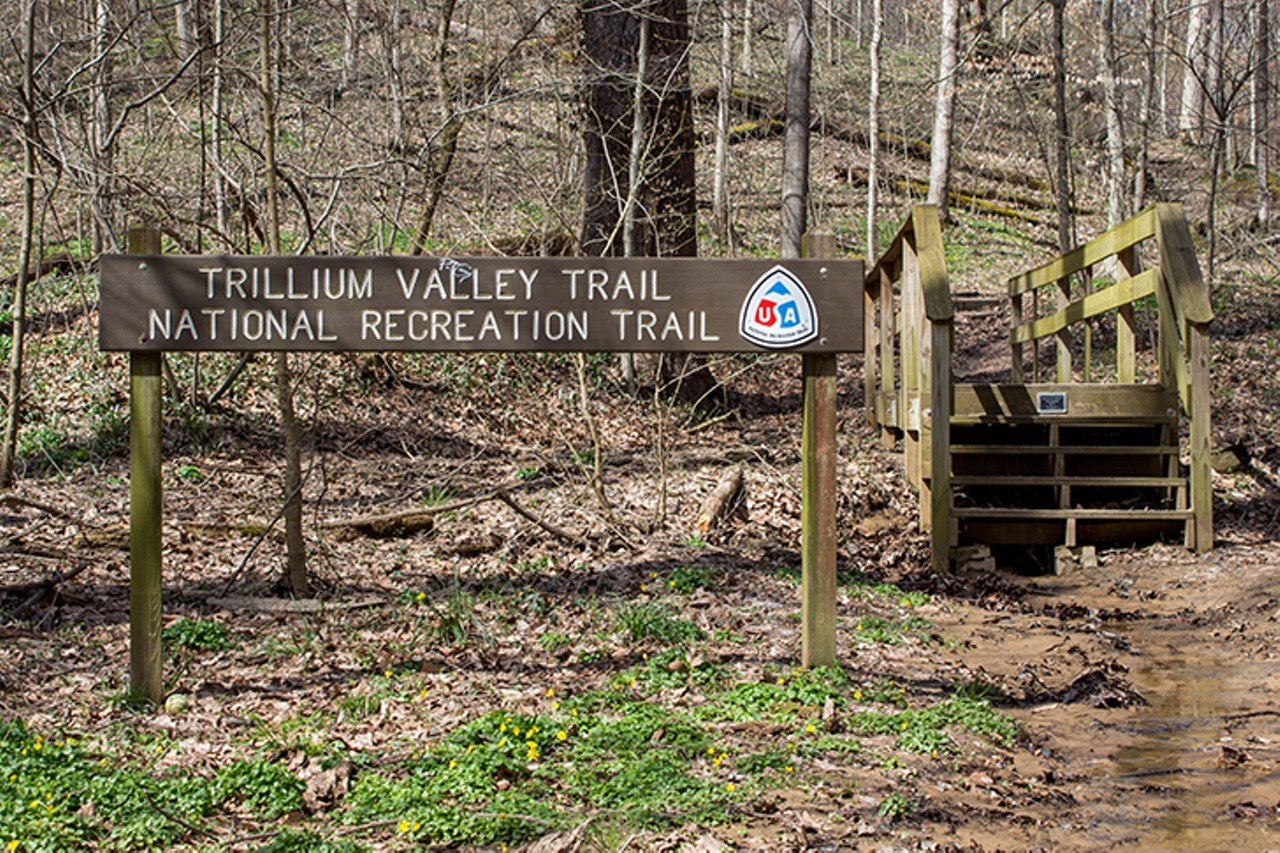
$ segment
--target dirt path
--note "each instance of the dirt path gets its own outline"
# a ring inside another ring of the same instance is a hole
[[[1172,545],[1112,554],[1096,569],[1010,581],[1009,588],[955,608],[942,631],[964,642],[958,660],[1004,691],[1032,743],[1031,755],[1014,756],[1008,767],[970,776],[969,790],[929,792],[957,824],[923,826],[924,837],[988,849],[1098,849],[1118,846],[1141,850],[1280,850],[1280,667],[1276,640],[1280,625],[1280,545],[1227,540],[1213,553],[1198,558]]]

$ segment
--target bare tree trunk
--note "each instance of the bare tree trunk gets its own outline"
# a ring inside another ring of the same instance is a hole
[[[1102,7],[1101,71],[1103,80],[1107,135],[1108,191],[1108,227],[1113,227],[1125,219],[1124,139],[1123,134],[1121,93],[1119,89],[1119,62],[1117,54],[1115,0],[1103,0]]]
[[[341,87],[345,90],[350,84],[352,75],[356,65],[359,53],[360,41],[360,21],[361,9],[360,0],[344,0],[344,20],[342,50]]]
[[[26,322],[26,299],[32,260],[35,227],[36,151],[36,123],[34,73],[34,36],[36,21],[36,0],[28,0],[24,14],[22,87],[23,133],[23,220],[13,303],[7,409],[4,428],[3,444],[0,448],[0,488],[10,488],[13,483],[18,435],[22,407],[23,368]]]
[[[448,75],[448,46],[452,21],[456,0],[446,0],[438,21],[435,62],[437,78],[437,104],[441,129],[434,143],[435,151],[431,159],[428,177],[427,196],[412,245],[412,255],[419,255],[424,252],[456,153],[458,144],[465,121],[455,110],[453,87]]]
[[[216,225],[220,237],[226,238],[230,232],[223,140],[224,129],[223,122],[224,110],[223,101],[225,85],[224,65],[225,57],[223,42],[225,35],[225,17],[224,0],[214,0],[213,11],[213,34],[214,38],[211,107],[212,116],[211,139]]]
[[[809,180],[810,124],[811,118],[810,99],[812,0],[791,0],[787,31],[785,84],[786,95],[782,181],[782,223],[781,258],[799,258],[802,253],[802,238],[807,228],[807,212]]]
[[[1208,21],[1208,0],[1192,0],[1189,11],[1183,60],[1184,68],[1178,127],[1180,132],[1189,136],[1198,136],[1203,128],[1207,55],[1209,42]]]
[[[741,56],[741,69],[744,75],[750,77],[752,73],[754,24],[753,9],[753,0],[744,0],[743,7]]]
[[[1206,273],[1211,288],[1216,282],[1216,252],[1218,240],[1216,205],[1221,182],[1225,174],[1225,158],[1230,104],[1225,92],[1223,21],[1222,0],[1209,0],[1209,54],[1207,58],[1206,79],[1209,83],[1206,94],[1212,113],[1210,190],[1206,222],[1208,240]]]
[[[294,597],[306,597],[310,592],[302,513],[302,489],[300,432],[294,408],[293,386],[288,353],[281,352],[276,355],[276,388],[283,438],[285,463],[284,486],[284,517],[286,538],[286,571],[284,580]],[[260,84],[263,101],[265,194],[266,198],[268,252],[273,255],[280,255],[280,217],[278,199],[278,166],[276,154],[277,114],[275,92],[277,66],[274,54],[276,11],[273,0],[259,0],[260,19]]]
[[[733,35],[733,8],[730,0],[720,0],[721,24],[720,57],[720,78],[717,96],[717,110],[715,128],[715,147],[713,167],[713,196],[712,203],[715,225],[730,254],[733,254],[733,238],[729,210],[727,179],[729,147],[728,142],[731,97],[734,80],[732,61]]]
[[[868,263],[874,263],[878,255],[878,182],[880,127],[879,111],[880,101],[880,52],[883,24],[883,0],[872,0],[872,28],[869,52],[870,78],[868,139],[869,145],[867,168],[868,177],[867,202],[866,258]]]
[[[938,72],[938,79],[932,140],[928,201],[939,206],[940,219],[945,222],[948,218],[948,200],[951,169],[950,165],[954,107],[956,94],[956,76],[958,67],[959,15],[959,0],[942,0],[942,26]]]
[[[1271,48],[1269,0],[1258,0],[1255,20],[1256,46],[1256,62],[1253,72],[1253,99],[1255,120],[1252,140],[1257,191],[1257,223],[1264,232],[1269,226],[1270,218],[1270,189],[1269,185],[1270,155],[1270,90],[1269,55]]]
[[[1145,207],[1150,159],[1148,150],[1152,136],[1151,131],[1155,102],[1158,95],[1157,74],[1157,51],[1159,27],[1158,0],[1147,0],[1146,17],[1146,42],[1144,52],[1144,76],[1142,98],[1139,111],[1139,125],[1140,137],[1138,149],[1138,162],[1134,182],[1134,201],[1133,208],[1135,212]]]
[[[1054,186],[1058,220],[1059,249],[1064,253],[1074,246],[1074,221],[1072,209],[1072,189],[1070,177],[1070,145],[1066,106],[1065,33],[1064,22],[1065,0],[1050,0],[1052,11],[1052,45],[1055,130],[1055,171]]]
[[[179,54],[184,55],[189,54],[197,45],[198,36],[190,0],[173,0],[175,19],[175,36]]]
[[[93,53],[98,62],[94,72],[92,88],[92,115],[94,183],[91,205],[94,218],[94,247],[97,252],[114,250],[118,245],[114,223],[113,197],[114,187],[114,145],[108,139],[110,128],[110,92],[112,81],[112,62],[110,52],[110,0],[94,0]]]
[[[623,254],[627,257],[635,257],[637,252],[636,231],[636,211],[644,169],[646,130],[645,96],[649,69],[651,20],[647,13],[639,17],[636,58],[636,74],[632,104],[632,121],[628,163],[628,187],[622,215],[623,239]]]
[[[403,81],[401,70],[401,45],[399,33],[399,20],[401,12],[400,0],[392,0],[389,7],[388,18],[381,30],[387,86],[390,98],[390,138],[387,146],[394,151],[403,151],[405,146],[405,116],[404,107],[405,101]]]

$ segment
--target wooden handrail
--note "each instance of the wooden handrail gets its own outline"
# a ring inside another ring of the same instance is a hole
[[[1150,206],[1125,222],[1057,258],[1011,278],[1008,285],[1012,314],[1009,334],[1015,383],[1024,381],[1022,344],[1036,344],[1033,362],[1038,371],[1038,341],[1055,337],[1058,351],[1056,382],[1073,382],[1070,326],[1103,314],[1117,311],[1116,374],[1120,384],[1137,384],[1133,303],[1155,294],[1160,338],[1157,354],[1160,386],[1176,390],[1181,408],[1189,416],[1191,452],[1190,499],[1193,518],[1187,529],[1187,545],[1202,551],[1212,547],[1212,499],[1209,462],[1210,444],[1210,387],[1208,369],[1208,325],[1213,317],[1208,289],[1197,262],[1191,233],[1181,205],[1163,203]],[[1114,256],[1123,277],[1105,289],[1091,290],[1073,301],[1070,297],[1071,278]],[[1049,289],[1057,308],[1053,313],[1024,320],[1024,298],[1038,298],[1040,288]],[[1138,270],[1137,246],[1150,238],[1156,242],[1156,267],[1143,271]],[[1085,325],[1084,381],[1091,381],[1091,326]]]
[[[934,569],[942,571],[949,569],[951,540],[950,419],[953,408],[952,347],[953,310],[938,210],[935,205],[916,205],[904,220],[889,247],[867,276],[865,302],[866,329],[865,385],[868,420],[880,429],[882,440],[891,447],[898,435],[902,435],[908,478],[918,490],[921,526],[930,528]],[[894,284],[899,294],[895,304]]]
[[[1057,284],[1061,280],[1082,271],[1151,237],[1156,233],[1157,206],[1150,206],[1133,217],[1084,244],[1040,266],[1014,276],[1009,281],[1008,289],[1011,296],[1030,292],[1039,288]]]

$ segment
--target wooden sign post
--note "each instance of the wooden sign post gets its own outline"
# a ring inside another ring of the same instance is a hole
[[[161,600],[161,357],[169,351],[337,351],[801,353],[804,389],[802,558],[804,579],[802,659],[806,667],[835,661],[836,355],[863,350],[863,261],[831,259],[835,242],[829,235],[810,239],[809,257],[797,260],[657,258],[343,257],[170,256],[161,254],[157,231],[135,228],[130,234],[130,254],[104,256],[101,261],[100,346],[131,354],[131,683],[134,692],[158,702],[163,696],[160,662]]]

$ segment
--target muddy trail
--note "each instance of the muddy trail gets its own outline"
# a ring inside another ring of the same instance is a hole
[[[979,849],[1103,849],[1174,850],[1275,849],[1280,843],[1280,709],[1275,698],[1280,679],[1275,645],[1280,624],[1280,550],[1275,543],[1225,539],[1213,553],[1199,558],[1171,545],[1107,554],[1098,567],[1030,577],[1005,574],[993,590],[990,578],[973,582],[950,615],[937,621],[941,633],[961,640],[960,661],[999,693],[1030,739],[1030,752],[989,771],[969,776],[963,791],[938,791],[936,802],[951,804],[957,826],[927,828],[925,836]]]

